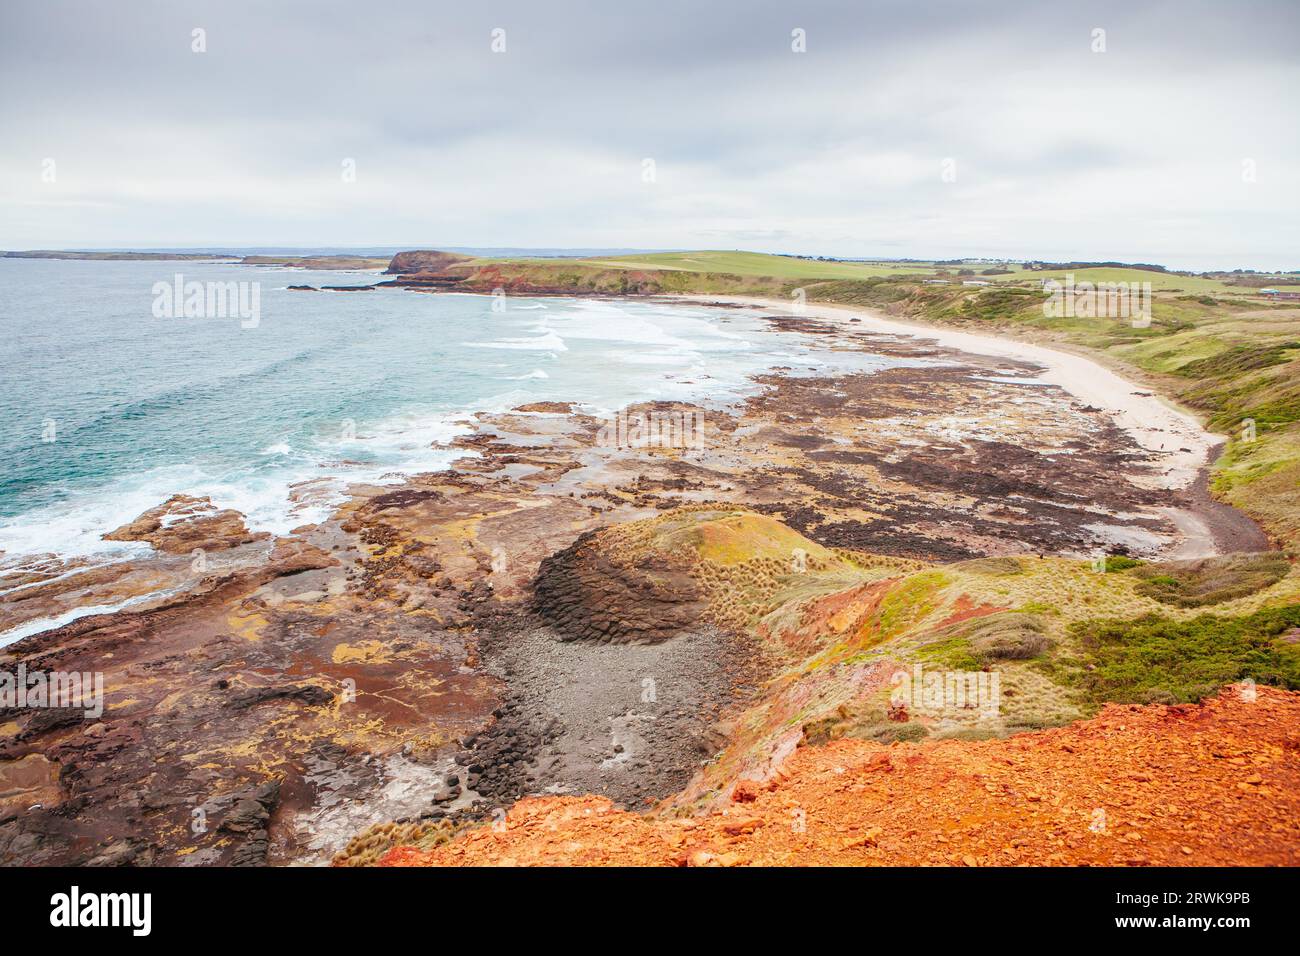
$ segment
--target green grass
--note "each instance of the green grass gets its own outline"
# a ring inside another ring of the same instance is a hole
[[[851,262],[827,261],[740,251],[705,251],[644,254],[595,258],[560,259],[537,257],[475,259],[473,264],[529,267],[567,265],[579,269],[686,272],[703,274],[718,273],[746,277],[767,277],[779,279],[861,279],[890,276],[917,275],[934,275],[937,268],[931,263]]]
[[[965,636],[954,636],[918,647],[916,654],[917,658],[927,663],[933,663],[944,669],[959,671],[975,671],[981,668],[981,663],[974,655],[969,642]]]
[[[1103,283],[1122,282],[1150,283],[1152,290],[1164,292],[1177,291],[1192,293],[1250,294],[1256,290],[1227,285],[1223,280],[1119,267],[1090,268],[1034,271],[1024,271],[1016,273],[1018,279],[1031,278],[1036,281],[1049,278],[1064,281],[1065,277],[1072,274],[1076,285],[1081,282]]]
[[[809,278],[814,279],[856,278],[861,279],[885,276],[934,274],[935,268],[931,263],[888,263],[823,261],[740,251],[699,251],[629,256],[587,261],[636,269],[671,269],[695,272],[725,273],[742,276],[767,276],[785,279]]]
[[[1115,572],[1127,570],[1140,566],[1144,563],[1137,559],[1121,555],[1108,555],[1105,559],[1105,568],[1106,572]]]
[[[1246,680],[1300,690],[1300,646],[1282,636],[1300,625],[1300,605],[1266,609],[1236,618],[1206,614],[1180,621],[1153,614],[1131,621],[1084,621],[1070,629],[1083,649],[1073,681],[1093,703],[1195,702],[1218,691],[1223,685]]]

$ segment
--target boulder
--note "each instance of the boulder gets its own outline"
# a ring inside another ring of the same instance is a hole
[[[189,553],[197,549],[207,551],[224,550],[271,537],[267,532],[250,532],[241,513],[231,509],[217,509],[209,498],[176,494],[158,506],[146,511],[132,521],[104,535],[106,541],[144,541],[161,551],[177,554]]]

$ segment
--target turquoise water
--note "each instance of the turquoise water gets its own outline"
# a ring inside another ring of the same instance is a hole
[[[352,481],[398,481],[401,475],[438,469],[465,453],[430,446],[467,430],[466,415],[541,400],[577,401],[596,414],[608,414],[631,401],[680,398],[729,404],[754,391],[750,375],[774,366],[817,368],[893,365],[877,357],[823,352],[814,337],[772,332],[765,322],[733,311],[638,301],[510,298],[495,312],[492,297],[385,290],[361,293],[294,292],[289,284],[365,284],[373,274],[264,269],[224,264],[0,259],[0,546],[6,562],[37,553],[88,554],[141,548],[101,541],[99,536],[176,493],[202,495],[246,513],[253,528],[280,533],[326,516]],[[155,316],[155,283],[173,284],[179,272],[185,281],[258,283],[259,316],[255,327],[237,317],[169,318]]]

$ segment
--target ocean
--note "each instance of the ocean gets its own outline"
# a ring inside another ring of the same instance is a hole
[[[466,452],[435,446],[469,430],[467,416],[543,400],[578,402],[584,411],[605,416],[636,400],[681,399],[723,407],[755,392],[752,375],[778,366],[801,372],[878,368],[899,363],[879,356],[826,350],[816,336],[777,331],[753,315],[733,310],[634,300],[537,298],[418,293],[396,289],[346,293],[290,291],[290,285],[355,285],[376,281],[374,273],[320,272],[211,263],[0,259],[0,566],[12,567],[35,555],[74,557],[138,553],[148,545],[103,541],[101,536],[177,493],[202,496],[246,514],[250,528],[278,533],[328,517],[352,482],[393,482],[408,474],[438,470]],[[256,317],[185,317],[181,302],[159,308],[163,290],[191,283],[255,283]]]

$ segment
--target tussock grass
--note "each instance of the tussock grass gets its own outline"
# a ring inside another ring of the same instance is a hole
[[[1253,594],[1275,584],[1288,574],[1291,566],[1286,557],[1276,552],[1234,554],[1191,561],[1172,561],[1145,565],[1134,570],[1133,574],[1142,580],[1135,590],[1162,603],[1187,608],[1208,606]]]

